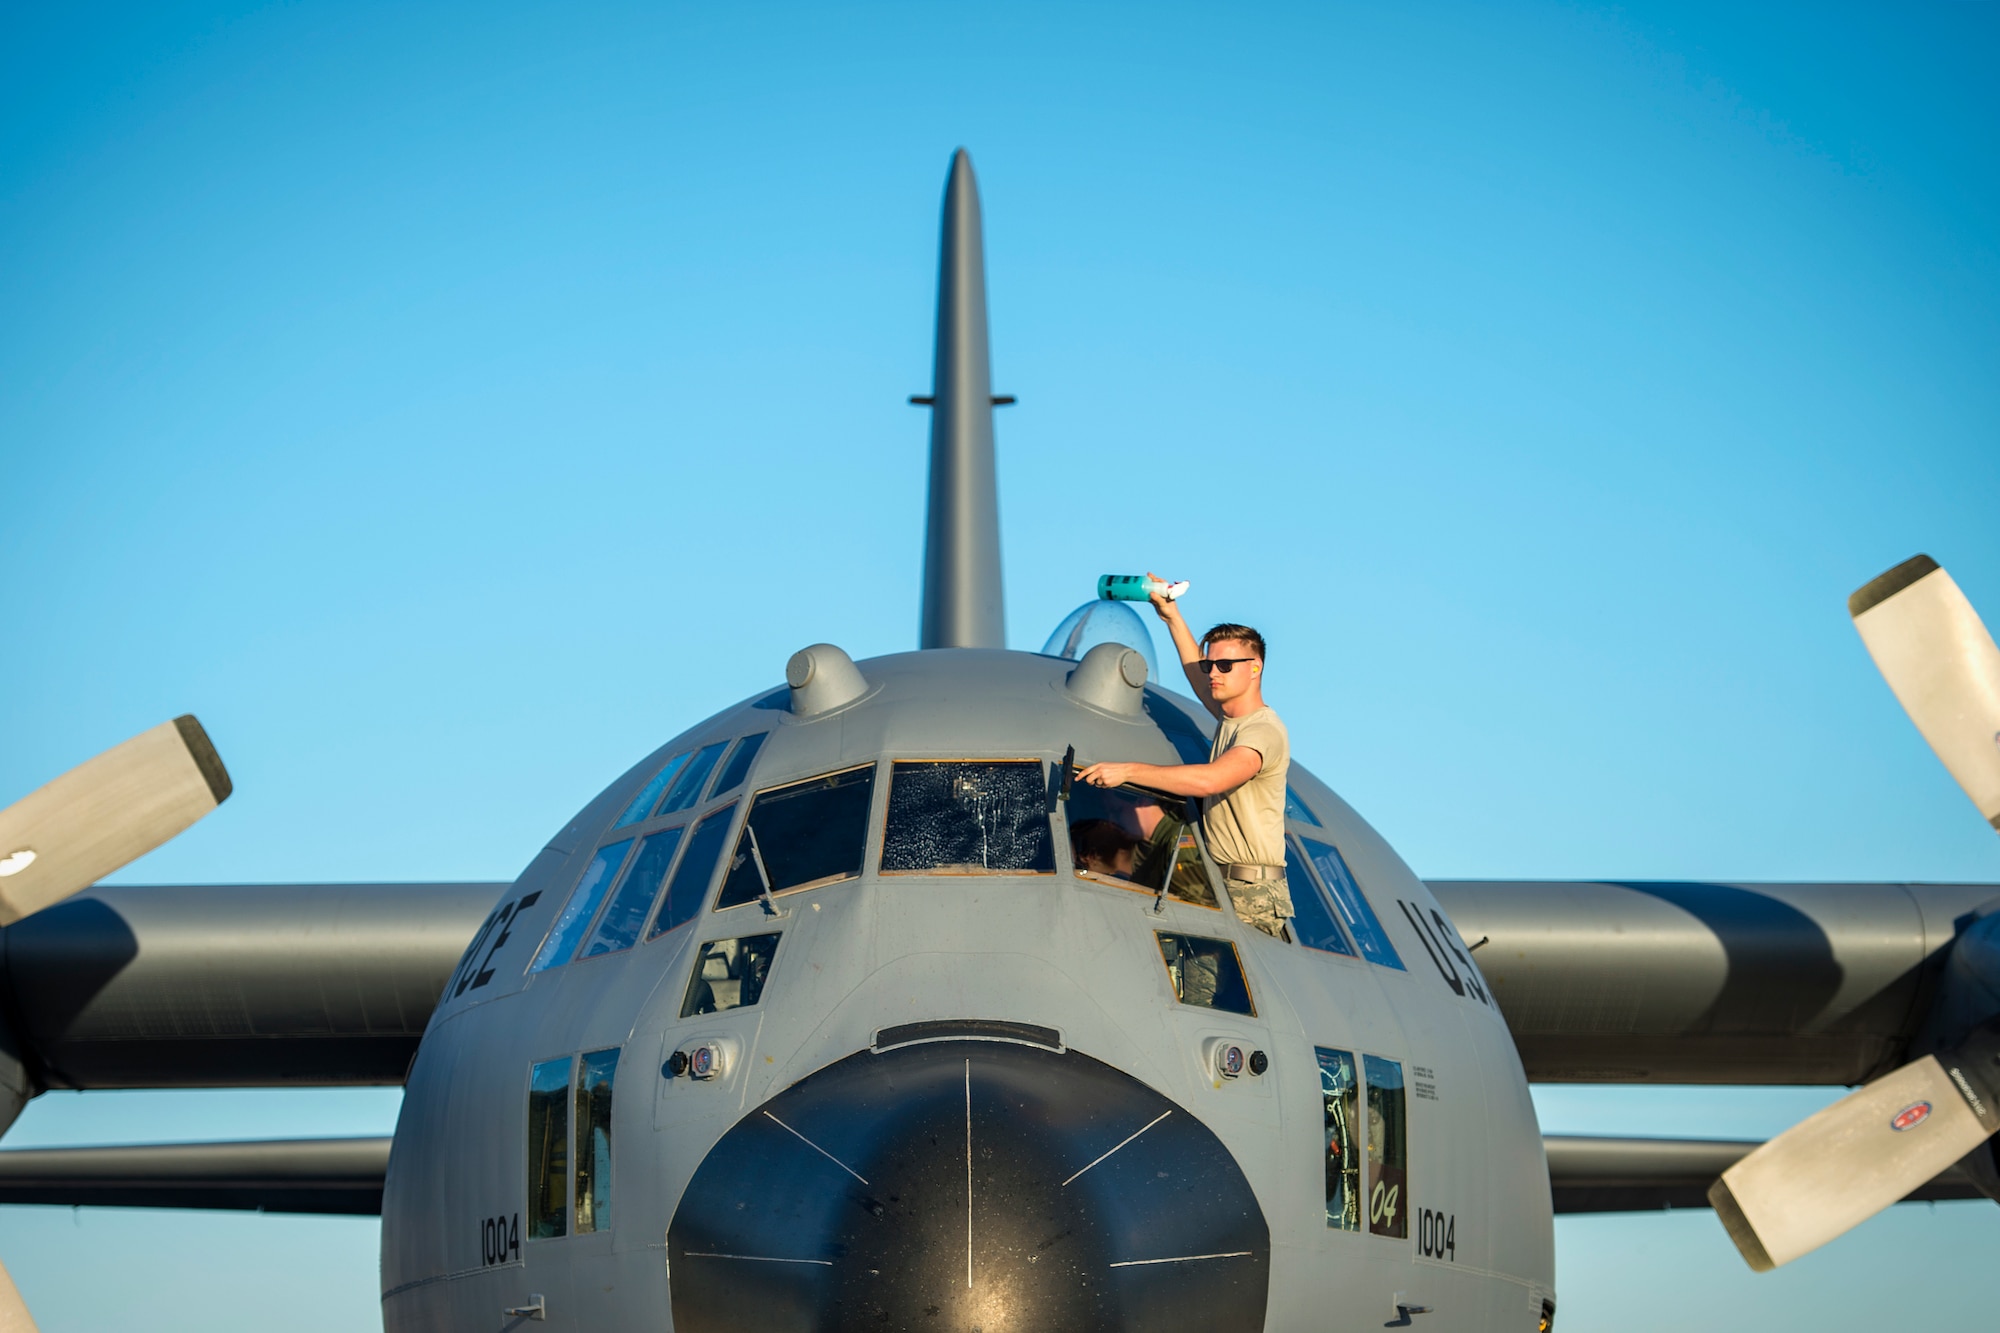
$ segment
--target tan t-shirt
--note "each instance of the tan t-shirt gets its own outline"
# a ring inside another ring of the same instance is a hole
[[[1259,752],[1263,765],[1254,777],[1227,793],[1203,799],[1202,829],[1211,857],[1220,864],[1285,865],[1284,808],[1290,744],[1285,726],[1271,707],[1265,706],[1240,718],[1222,717],[1210,750],[1211,763],[1236,746],[1246,746]]]

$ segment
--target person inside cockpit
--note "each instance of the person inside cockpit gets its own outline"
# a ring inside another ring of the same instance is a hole
[[[1125,880],[1133,879],[1138,839],[1109,819],[1085,819],[1071,826],[1070,835],[1076,867],[1079,871]]]
[[[1267,648],[1261,633],[1245,625],[1217,624],[1197,642],[1182,615],[1179,604],[1156,591],[1150,600],[1174,639],[1188,682],[1219,723],[1207,763],[1197,764],[1096,763],[1076,771],[1076,780],[1095,787],[1118,787],[1129,783],[1171,794],[1199,798],[1203,839],[1222,871],[1231,902],[1241,920],[1274,937],[1284,938],[1285,921],[1295,914],[1286,881],[1283,811],[1290,750],[1287,729],[1260,693]]]

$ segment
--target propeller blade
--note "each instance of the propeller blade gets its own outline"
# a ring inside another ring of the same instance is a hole
[[[229,796],[233,785],[203,728],[192,715],[182,715],[90,759],[0,812],[0,925],[11,924],[81,890],[185,830]]]
[[[1950,575],[1928,556],[1919,554],[1874,579],[1849,597],[1850,616],[1879,669],[1919,731],[1991,825],[2000,831],[2000,649]]]
[[[2000,1127],[2000,1105],[1996,1105],[1995,1055],[2000,1053],[2000,1038],[1987,1029],[1959,1050],[1923,1057],[1862,1088],[1762,1145],[1728,1170],[1709,1190],[1709,1201],[1752,1270],[1768,1271],[1817,1248],[1894,1204],[1978,1147]]]
[[[38,1333],[38,1329],[10,1275],[0,1264],[0,1333]]]

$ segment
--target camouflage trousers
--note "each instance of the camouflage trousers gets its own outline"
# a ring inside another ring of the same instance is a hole
[[[1231,879],[1226,881],[1228,895],[1240,920],[1274,937],[1282,938],[1285,920],[1295,915],[1286,879],[1278,878],[1252,882]]]

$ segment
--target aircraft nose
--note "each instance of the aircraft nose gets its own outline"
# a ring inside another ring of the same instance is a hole
[[[721,1333],[725,1330],[1164,1330],[1256,1331],[1265,1325],[1269,1229],[1241,1169],[1216,1136],[1184,1109],[1136,1080],[1088,1056],[999,1041],[938,1040],[850,1056],[791,1086],[738,1122],[713,1148],[689,1184],[667,1235],[673,1326],[680,1333]]]

